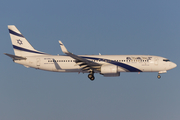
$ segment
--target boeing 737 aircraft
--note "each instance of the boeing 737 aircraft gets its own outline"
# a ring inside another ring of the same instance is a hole
[[[147,55],[76,55],[68,51],[61,41],[59,41],[59,43],[63,53],[67,54],[65,55],[53,55],[47,54],[43,52],[38,51],[31,46],[31,45],[26,39],[14,25],[8,25],[8,27],[15,55],[13,55],[5,53],[5,56],[6,55],[12,58],[14,62],[25,66],[26,67],[30,67],[43,70],[57,72],[76,72],[89,73],[88,78],[93,81],[95,79],[94,74],[94,73],[98,73],[106,77],[109,77],[120,76],[120,72],[158,72],[158,78],[161,78],[160,73],[166,73],[168,69],[169,70],[175,68],[177,65],[169,60],[163,57]]]

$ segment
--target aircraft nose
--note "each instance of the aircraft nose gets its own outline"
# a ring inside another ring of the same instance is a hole
[[[173,65],[173,68],[177,67],[177,64],[173,63],[172,67]]]
[[[174,63],[172,62],[171,61],[170,66],[172,70],[174,68],[178,66]]]

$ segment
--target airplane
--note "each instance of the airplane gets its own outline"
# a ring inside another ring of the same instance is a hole
[[[166,58],[158,56],[146,55],[100,55],[102,54],[96,55],[76,55],[68,51],[62,42],[60,40],[59,42],[62,52],[67,55],[51,55],[44,52],[38,51],[31,46],[31,45],[21,33],[14,25],[8,25],[9,32],[13,47],[15,55],[4,53],[6,55],[12,58],[14,62],[23,65],[28,68],[30,67],[32,68],[39,69],[47,71],[60,72],[70,72],[85,73],[89,73],[88,77],[92,82],[95,78],[93,73],[98,73],[104,76],[105,77],[113,77],[120,76],[121,71],[122,72],[158,72],[158,74],[157,78],[159,79],[161,78],[160,74],[165,73],[169,70],[175,68],[177,65]]]

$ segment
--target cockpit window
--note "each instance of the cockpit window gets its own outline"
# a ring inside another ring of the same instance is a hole
[[[162,60],[166,62],[170,61],[171,60],[165,59]]]

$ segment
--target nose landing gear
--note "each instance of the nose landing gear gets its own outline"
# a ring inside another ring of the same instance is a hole
[[[159,80],[161,77],[159,73],[157,77]]]

